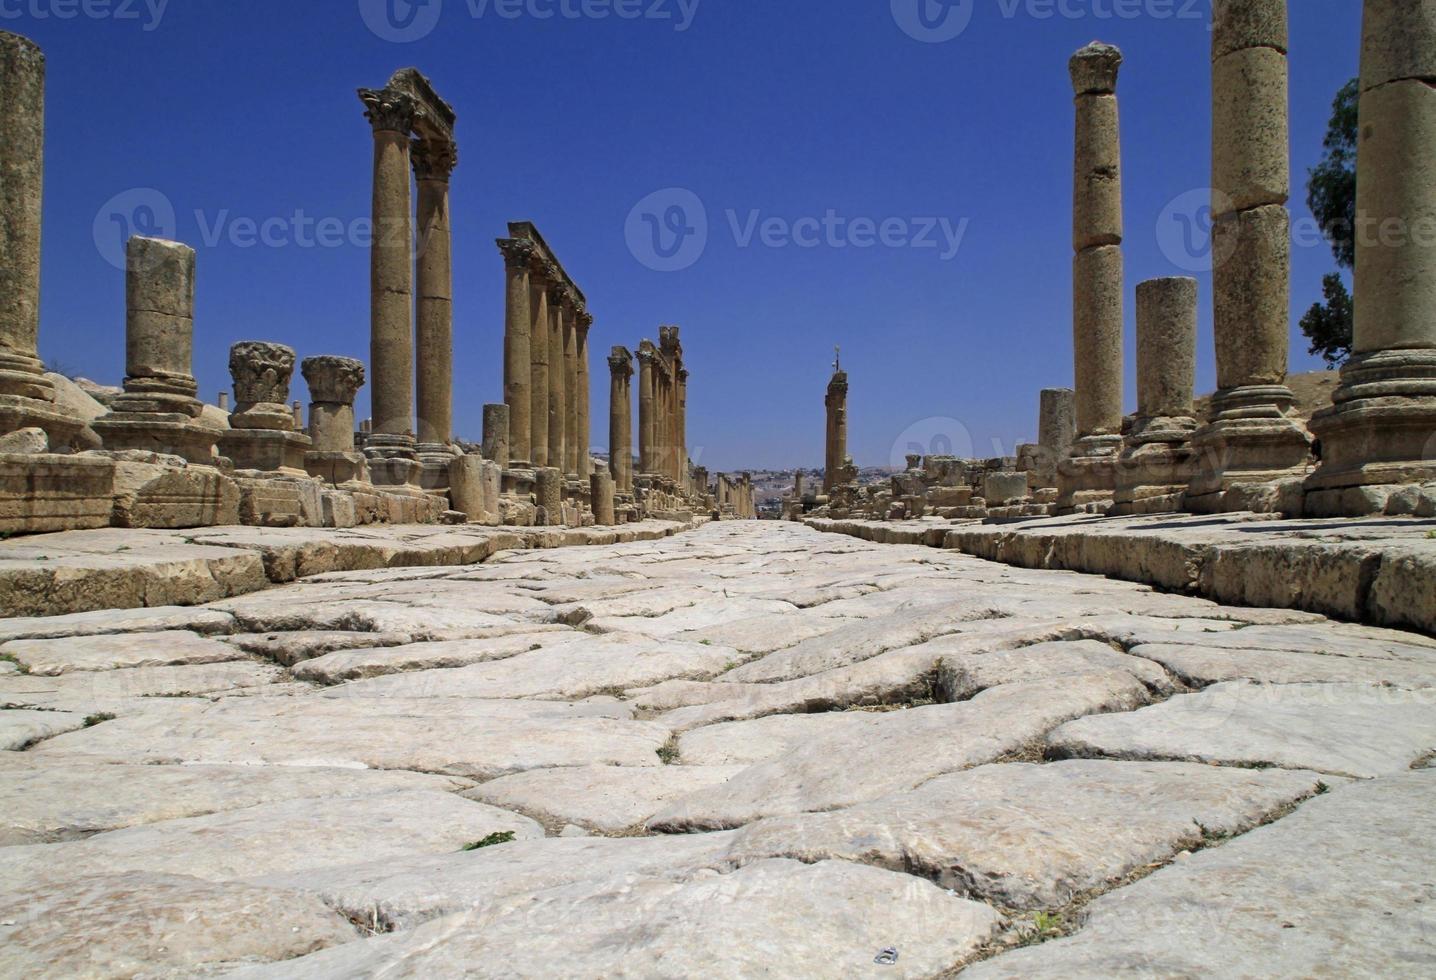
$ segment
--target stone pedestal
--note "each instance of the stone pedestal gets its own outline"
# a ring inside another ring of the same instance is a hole
[[[231,347],[229,366],[234,383],[235,409],[230,416],[230,429],[222,435],[219,444],[221,453],[231,459],[237,469],[273,472],[294,476],[306,476],[306,454],[312,447],[311,438],[294,430],[294,414],[287,404],[296,355],[293,349],[283,345],[263,342],[242,342]]]
[[[1123,236],[1119,113],[1116,88],[1123,55],[1116,47],[1095,42],[1075,54],[1068,65],[1076,97],[1076,127],[1074,173],[1074,262],[1073,285],[1077,438],[1058,468],[1058,513],[1107,510],[1116,487],[1116,460],[1121,448],[1123,373],[1123,259],[1121,244]]]
[[[500,506],[499,471],[497,465],[476,455],[470,454],[455,457],[450,465],[451,483],[449,492],[452,509],[465,514],[469,523],[497,526],[500,519]]]
[[[1126,433],[1119,465],[1114,514],[1170,512],[1181,510],[1192,469],[1191,438],[1196,429],[1193,405],[1198,288],[1195,278],[1169,278],[1146,281],[1137,287],[1138,410]]]
[[[306,472],[337,487],[367,488],[370,483],[365,456],[355,451],[355,421],[353,404],[358,391],[366,381],[363,362],[350,358],[322,355],[305,359],[301,367],[312,398],[309,415],[312,447],[305,455],[304,465]]]
[[[133,450],[178,456],[192,463],[214,464],[215,447],[223,430],[203,419],[195,379],[191,376],[195,259],[194,250],[175,242],[135,237],[127,245],[126,297],[127,301],[125,392],[114,399],[111,412],[92,424],[107,450]]]
[[[1366,0],[1361,79],[1354,346],[1332,406],[1315,415],[1310,428],[1321,441],[1321,464],[1306,484],[1305,512],[1312,516],[1357,516],[1369,514],[1408,514],[1425,510],[1436,497],[1436,246],[1430,234],[1436,223],[1436,83],[1436,4],[1428,0]]]
[[[1194,435],[1195,471],[1188,488],[1186,507],[1197,512],[1287,510],[1300,507],[1299,481],[1309,472],[1311,439],[1294,411],[1294,397],[1286,384],[1289,351],[1290,295],[1289,138],[1288,129],[1287,0],[1213,0],[1213,312],[1218,381],[1210,422]]]
[[[563,526],[563,501],[564,483],[562,471],[554,467],[544,467],[536,470],[535,489],[536,505],[538,509],[534,522],[538,526]]]

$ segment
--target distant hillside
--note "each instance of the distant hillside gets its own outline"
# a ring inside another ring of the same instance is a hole
[[[1340,381],[1340,373],[1336,371],[1320,371],[1289,375],[1287,383],[1297,398],[1296,406],[1301,416],[1308,420],[1316,411],[1331,405],[1332,394]],[[1212,395],[1206,395],[1196,400],[1197,419],[1205,421],[1210,420]]]

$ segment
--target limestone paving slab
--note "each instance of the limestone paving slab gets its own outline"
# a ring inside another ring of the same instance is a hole
[[[958,893],[1015,909],[1059,908],[1083,892],[1106,886],[1151,863],[1165,861],[1206,841],[1243,833],[1280,810],[1315,794],[1323,778],[1316,773],[1279,770],[1256,771],[1180,763],[1141,763],[1077,760],[1042,765],[1018,764],[990,765],[934,779],[918,788],[836,812],[769,818],[739,829],[729,855],[738,863],[756,858],[784,857],[807,861],[842,859],[918,874]]]
[[[49,766],[20,752],[28,766],[0,769],[0,795],[7,803],[0,820],[0,846],[76,840],[107,831],[144,824],[234,810],[291,799],[322,798],[333,801],[400,790],[460,791],[469,787],[468,780],[406,772],[275,766],[202,766],[82,765]]]
[[[97,976],[111,977],[200,975],[227,965],[281,962],[360,938],[353,926],[314,897],[293,892],[228,883],[221,885],[182,875],[133,872],[82,877],[61,888],[0,889],[6,913],[0,924],[0,942],[5,950],[5,976]]]
[[[78,671],[96,671],[189,664],[209,664],[244,658],[234,648],[222,642],[187,631],[142,632],[49,639],[16,640],[0,644],[0,655],[12,658],[31,675],[52,676]]]
[[[963,978],[1092,978],[1120,976],[1245,976],[1258,977],[1361,976],[1424,976],[1436,966],[1436,888],[1429,863],[1429,843],[1436,830],[1436,771],[1427,770],[1354,783],[1307,802],[1293,814],[1218,847],[1206,850],[1092,902],[1076,935],[1004,954],[962,972]]]
[[[268,686],[282,677],[281,668],[248,661],[97,671],[82,671],[55,676],[18,675],[0,678],[0,704],[53,707],[62,710],[86,710],[118,701],[145,698],[177,698]]]
[[[1073,717],[1105,711],[1128,711],[1148,701],[1147,688],[1127,674],[1110,672],[1068,676],[1048,681],[1006,685],[984,692],[969,702],[928,706],[881,714],[873,723],[812,738],[800,747],[770,761],[752,766],[721,786],[696,793],[658,813],[647,825],[662,832],[727,829],[767,816],[840,808],[916,787],[932,777],[997,760]]]
[[[493,780],[463,794],[469,798],[532,816],[548,824],[571,823],[603,833],[618,833],[637,826],[661,809],[690,793],[724,783],[742,771],[742,765],[672,765],[642,768],[607,766],[553,768],[519,773]]]
[[[86,715],[70,712],[14,709],[0,711],[0,751],[20,751],[41,740],[84,727]]]
[[[76,637],[143,632],[161,632],[175,630],[186,630],[207,635],[228,633],[233,625],[233,618],[228,614],[215,609],[173,606],[162,606],[154,608],[122,609],[105,609],[87,612],[0,619],[0,642],[61,637]]]
[[[1190,685],[1199,686],[1228,681],[1248,680],[1266,684],[1319,683],[1360,683],[1415,689],[1436,687],[1436,661],[1426,664],[1390,659],[1278,650],[1251,649],[1237,650],[1191,645],[1149,644],[1132,648],[1132,655],[1154,661]]]
[[[888,946],[907,951],[883,976],[924,977],[940,972],[984,943],[999,929],[1000,916],[987,906],[955,897],[914,877],[841,862],[808,865],[781,860],[760,862],[727,874],[702,869],[682,879],[626,875],[600,882],[569,885],[508,901],[495,901],[468,912],[430,922],[412,931],[351,944],[280,965],[235,972],[235,977],[329,977],[382,974],[387,977],[471,976],[476,977],[552,977],[556,963],[573,976],[670,976],[749,977],[778,971],[786,975],[845,977],[874,974],[874,958]]]
[[[1054,752],[1070,756],[1195,761],[1227,765],[1278,766],[1366,778],[1402,772],[1436,748],[1436,697],[1428,690],[1411,691],[1358,684],[1303,684],[1263,685],[1229,681],[1127,714],[1077,719],[1053,731],[1047,741]]]
[[[400,790],[365,796],[291,799],[202,816],[174,819],[106,832],[80,840],[0,848],[0,876],[10,887],[46,882],[56,885],[96,871],[184,874],[213,882],[302,871],[347,863],[357,854],[375,860],[429,853],[451,853],[497,832],[511,832],[526,839],[543,837],[542,827],[528,818],[446,792],[430,790]]]
[[[587,639],[586,635],[570,630],[534,633],[524,632],[492,638],[423,642],[372,649],[362,648],[331,652],[299,664],[293,671],[295,678],[327,684],[412,671],[459,668],[568,644]]]

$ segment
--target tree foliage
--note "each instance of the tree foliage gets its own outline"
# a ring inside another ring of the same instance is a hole
[[[1359,80],[1353,79],[1337,94],[1324,143],[1324,156],[1318,165],[1309,171],[1307,202],[1327,237],[1338,265],[1351,271],[1355,266],[1355,242]],[[1314,304],[1300,322],[1303,332],[1311,342],[1310,353],[1321,355],[1330,367],[1341,366],[1350,355],[1353,342],[1354,320],[1353,300],[1338,272],[1323,278],[1324,303]]]
[[[1300,322],[1301,329],[1311,343],[1309,353],[1322,356],[1330,368],[1339,367],[1350,356],[1353,337],[1353,301],[1339,273],[1325,275],[1323,282],[1324,303],[1314,304]]]

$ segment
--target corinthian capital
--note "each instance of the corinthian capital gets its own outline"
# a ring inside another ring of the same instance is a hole
[[[525,239],[497,239],[497,246],[504,258],[507,267],[516,271],[526,271],[530,269],[535,251],[535,246],[532,241]]]
[[[365,115],[376,132],[389,131],[407,135],[411,132],[418,109],[414,98],[406,93],[387,88],[382,90],[360,89],[358,94],[365,107]]]
[[[457,145],[450,141],[433,139],[415,139],[411,145],[411,157],[414,173],[418,180],[435,180],[448,181],[458,162]]]

